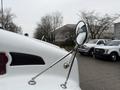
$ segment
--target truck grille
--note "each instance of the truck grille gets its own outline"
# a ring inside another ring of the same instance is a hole
[[[101,54],[99,55],[104,54],[105,50],[104,49],[100,49],[96,48],[95,49],[94,53],[97,54]]]

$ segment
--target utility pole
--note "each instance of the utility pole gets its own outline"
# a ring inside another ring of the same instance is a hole
[[[3,9],[3,0],[1,0],[1,15],[2,13],[1,20],[2,28],[4,28],[4,24],[3,19],[4,17],[3,12],[4,14]]]

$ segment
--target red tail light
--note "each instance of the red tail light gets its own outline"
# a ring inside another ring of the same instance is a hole
[[[0,53],[0,75],[2,75],[6,73],[6,65],[8,61],[8,59],[5,53]]]

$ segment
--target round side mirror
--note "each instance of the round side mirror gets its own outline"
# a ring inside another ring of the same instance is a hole
[[[87,30],[88,32],[87,27],[84,21],[79,21],[76,26],[76,36],[77,34],[76,41],[78,45],[80,45],[84,44],[87,38],[87,33],[88,35]]]

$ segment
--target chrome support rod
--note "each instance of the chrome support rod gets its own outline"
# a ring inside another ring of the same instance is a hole
[[[32,78],[28,83],[30,85],[35,85],[36,83],[35,79],[48,70],[54,66],[65,58],[72,53],[73,53],[73,50],[71,51],[66,55],[59,60],[54,63],[44,70]]]
[[[77,53],[78,45],[75,46],[75,51],[73,51],[71,58],[71,62],[70,66],[66,79],[64,83],[60,85],[63,89],[66,89],[67,87],[67,83],[72,69],[76,55]]]

